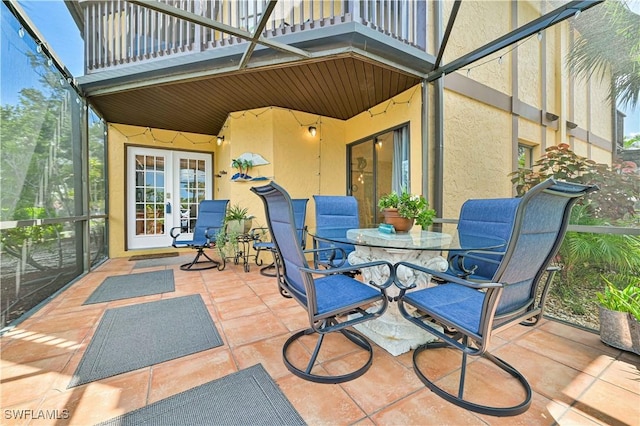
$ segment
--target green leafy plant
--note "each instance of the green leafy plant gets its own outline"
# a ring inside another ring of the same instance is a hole
[[[640,279],[636,278],[633,282],[628,283],[624,288],[620,289],[610,281],[603,277],[606,284],[605,291],[596,293],[599,302],[604,308],[621,312],[629,313],[636,318],[636,320],[640,321]]]
[[[228,223],[229,221],[249,219],[253,218],[253,216],[248,215],[248,208],[243,208],[238,204],[233,204],[227,208],[227,211],[225,217],[225,222]]]
[[[422,195],[413,195],[408,193],[404,187],[401,193],[393,192],[380,197],[378,204],[380,211],[389,208],[397,208],[399,216],[410,219],[415,219],[416,223],[425,229],[432,224],[436,214],[435,210],[430,208],[428,203]]]

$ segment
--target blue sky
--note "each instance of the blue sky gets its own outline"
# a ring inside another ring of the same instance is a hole
[[[62,0],[20,0],[19,2],[43,36],[48,44],[74,76],[79,76],[84,74],[83,53],[83,43],[80,33]],[[625,125],[625,135],[640,134],[640,104],[635,110],[621,109],[626,114]],[[633,10],[640,14],[640,0],[632,0],[627,2]]]

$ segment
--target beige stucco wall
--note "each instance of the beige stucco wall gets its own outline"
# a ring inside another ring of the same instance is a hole
[[[463,202],[470,198],[482,198],[511,196],[512,190],[511,184],[507,175],[512,171],[511,128],[511,115],[504,112],[452,92],[446,92],[445,97],[444,181],[444,205],[443,216],[449,218],[456,218]]]
[[[606,99],[608,86],[599,80],[581,81],[570,77],[563,60],[569,47],[569,24],[565,22],[545,30],[543,40],[532,37],[510,53],[505,48],[503,62],[480,60],[468,75],[464,70],[457,72],[465,79],[479,84],[487,93],[518,100],[509,107],[487,95],[476,99],[478,86],[466,90],[463,84],[444,92],[443,189],[443,217],[456,218],[463,202],[468,198],[505,197],[514,195],[509,175],[513,170],[518,142],[533,148],[533,161],[538,160],[548,146],[568,142],[577,153],[603,163],[611,162],[611,153],[602,146],[602,140],[610,140],[612,132],[611,108]],[[347,178],[347,145],[406,123],[409,125],[411,191],[417,193],[426,186],[430,203],[439,183],[434,180],[436,139],[435,130],[435,86],[427,85],[428,128],[422,129],[423,100],[421,86],[418,85],[345,121],[274,107],[230,113],[219,134],[225,138],[219,147],[215,142],[215,135],[186,135],[174,132],[130,126],[113,125],[109,133],[110,227],[111,257],[126,256],[124,249],[125,224],[124,193],[125,145],[129,144],[214,153],[214,175],[227,172],[213,179],[214,198],[228,199],[245,207],[256,217],[256,224],[265,224],[262,203],[249,189],[261,182],[230,182],[235,171],[231,166],[231,160],[246,152],[261,154],[270,164],[252,168],[250,175],[268,177],[286,188],[294,198],[309,198],[307,224],[313,227],[314,209],[312,194],[345,194]],[[451,60],[512,29],[512,7],[517,7],[518,25],[538,18],[540,2],[472,1],[463,4],[443,62]],[[543,121],[546,110],[560,116],[554,124]],[[580,125],[575,131],[567,130],[565,123],[568,119]],[[445,24],[453,3],[448,0],[445,5]],[[428,170],[422,170],[423,157],[428,154]],[[313,138],[308,131],[310,125],[316,126],[317,134]],[[423,132],[428,141],[427,153],[423,152]],[[518,57],[516,68],[513,55]]]
[[[216,147],[216,140],[214,136],[164,130],[117,124],[109,124],[108,131],[108,151],[109,211],[109,257],[120,257],[129,256],[129,252],[125,251],[126,231],[126,204],[125,200],[127,191],[126,186],[126,152],[127,146],[141,146],[159,149],[165,149],[212,153]],[[143,254],[159,250],[136,250],[136,254]]]

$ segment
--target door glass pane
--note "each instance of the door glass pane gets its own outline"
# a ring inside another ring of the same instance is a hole
[[[206,172],[204,160],[188,159],[180,159],[179,164],[180,209],[182,233],[192,233],[196,223],[199,202],[205,199]]]
[[[165,211],[164,201],[165,197],[164,190],[165,159],[162,156],[136,155],[136,224],[135,229],[136,235],[160,235],[164,234]]]
[[[393,138],[393,132],[389,132],[384,134],[377,136],[375,141],[376,157],[377,161],[376,184],[376,192],[375,196],[376,204],[381,195],[387,194],[392,191],[392,182],[393,160],[394,149]],[[378,210],[376,210],[377,223],[381,223],[383,219],[382,213]]]
[[[373,146],[373,141],[367,141],[351,147],[350,170],[350,182],[351,184],[350,193],[358,200],[360,227],[370,227],[375,225],[376,217],[376,210],[374,195],[374,169]]]

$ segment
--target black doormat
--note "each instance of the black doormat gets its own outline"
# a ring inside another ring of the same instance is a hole
[[[173,270],[165,270],[123,275],[119,275],[107,277],[96,289],[83,304],[84,305],[99,303],[130,298],[150,295],[170,292],[174,292],[175,288]]]
[[[305,422],[276,384],[261,365],[256,365],[188,390],[99,424],[104,426],[143,425],[234,425],[305,425]]]
[[[106,310],[102,319],[73,376],[68,388],[98,380],[213,348],[224,344],[200,295],[190,295],[111,309]]]
[[[137,255],[132,256],[127,260],[132,261],[136,261],[150,259],[164,258],[171,257],[175,257],[179,255],[179,253],[177,252],[170,252],[168,253],[157,253],[155,254]]]

